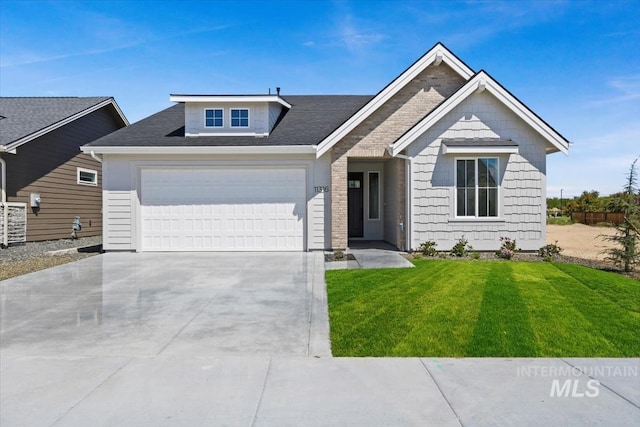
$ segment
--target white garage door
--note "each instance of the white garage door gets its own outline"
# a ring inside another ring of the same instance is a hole
[[[141,173],[142,251],[257,251],[304,250],[304,222],[306,208],[305,169],[261,168],[224,169],[194,169],[143,169]]]

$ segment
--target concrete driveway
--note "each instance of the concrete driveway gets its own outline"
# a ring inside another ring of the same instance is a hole
[[[382,426],[541,425],[551,426],[590,425],[637,425],[640,420],[640,359],[498,359],[380,358],[330,358],[322,253],[258,254],[128,254],[101,255],[0,283],[0,426],[322,426],[331,425]],[[555,382],[566,390],[562,396],[553,394]]]
[[[310,253],[243,253],[239,254],[185,253],[111,253],[9,280],[1,289],[2,311],[0,321],[3,359],[19,356],[145,356],[251,354],[302,356],[311,355],[330,356],[322,259]]]

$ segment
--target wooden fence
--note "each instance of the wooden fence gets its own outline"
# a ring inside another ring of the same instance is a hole
[[[576,222],[588,225],[594,225],[598,223],[606,222],[616,224],[621,224],[624,220],[624,213],[598,212],[573,212],[571,216],[573,222]]]

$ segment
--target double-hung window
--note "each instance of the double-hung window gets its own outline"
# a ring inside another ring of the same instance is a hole
[[[223,127],[223,109],[205,109],[205,127]]]
[[[249,127],[249,109],[231,109],[231,127]]]
[[[499,177],[498,158],[475,158],[471,159],[456,159],[456,217],[498,217],[498,203],[499,199],[498,190]]]

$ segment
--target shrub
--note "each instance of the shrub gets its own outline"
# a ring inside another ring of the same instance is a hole
[[[419,251],[422,255],[432,257],[436,255],[437,253],[436,246],[437,246],[436,242],[432,241],[426,241],[419,246]]]
[[[479,260],[481,256],[479,252],[474,252],[471,254],[471,258],[475,260]]]
[[[636,163],[640,157],[635,159],[631,165],[630,170],[627,176],[627,180],[622,193],[615,197],[613,203],[619,206],[624,215],[624,221],[616,227],[616,234],[612,236],[602,236],[603,239],[613,242],[617,246],[606,251],[608,255],[607,259],[620,266],[623,266],[625,272],[630,272],[635,264],[640,263],[640,192],[637,186],[637,176]]]
[[[458,241],[452,248],[450,252],[452,256],[460,257],[467,256],[469,252],[473,249],[471,245],[468,244],[468,240],[462,235]]]
[[[563,249],[557,245],[558,241],[557,240],[552,244],[548,244],[538,249],[538,255],[545,259],[545,261],[551,261],[556,256],[560,254]]]
[[[547,224],[558,225],[570,225],[574,223],[571,217],[565,216],[559,216],[561,217],[547,218]]]
[[[511,260],[520,250],[516,244],[516,240],[512,239],[508,237],[500,237],[501,245],[500,249],[496,252],[496,256],[504,259]]]
[[[346,258],[345,254],[344,252],[340,250],[336,250],[335,252],[334,250],[334,259],[337,260],[342,260]]]

